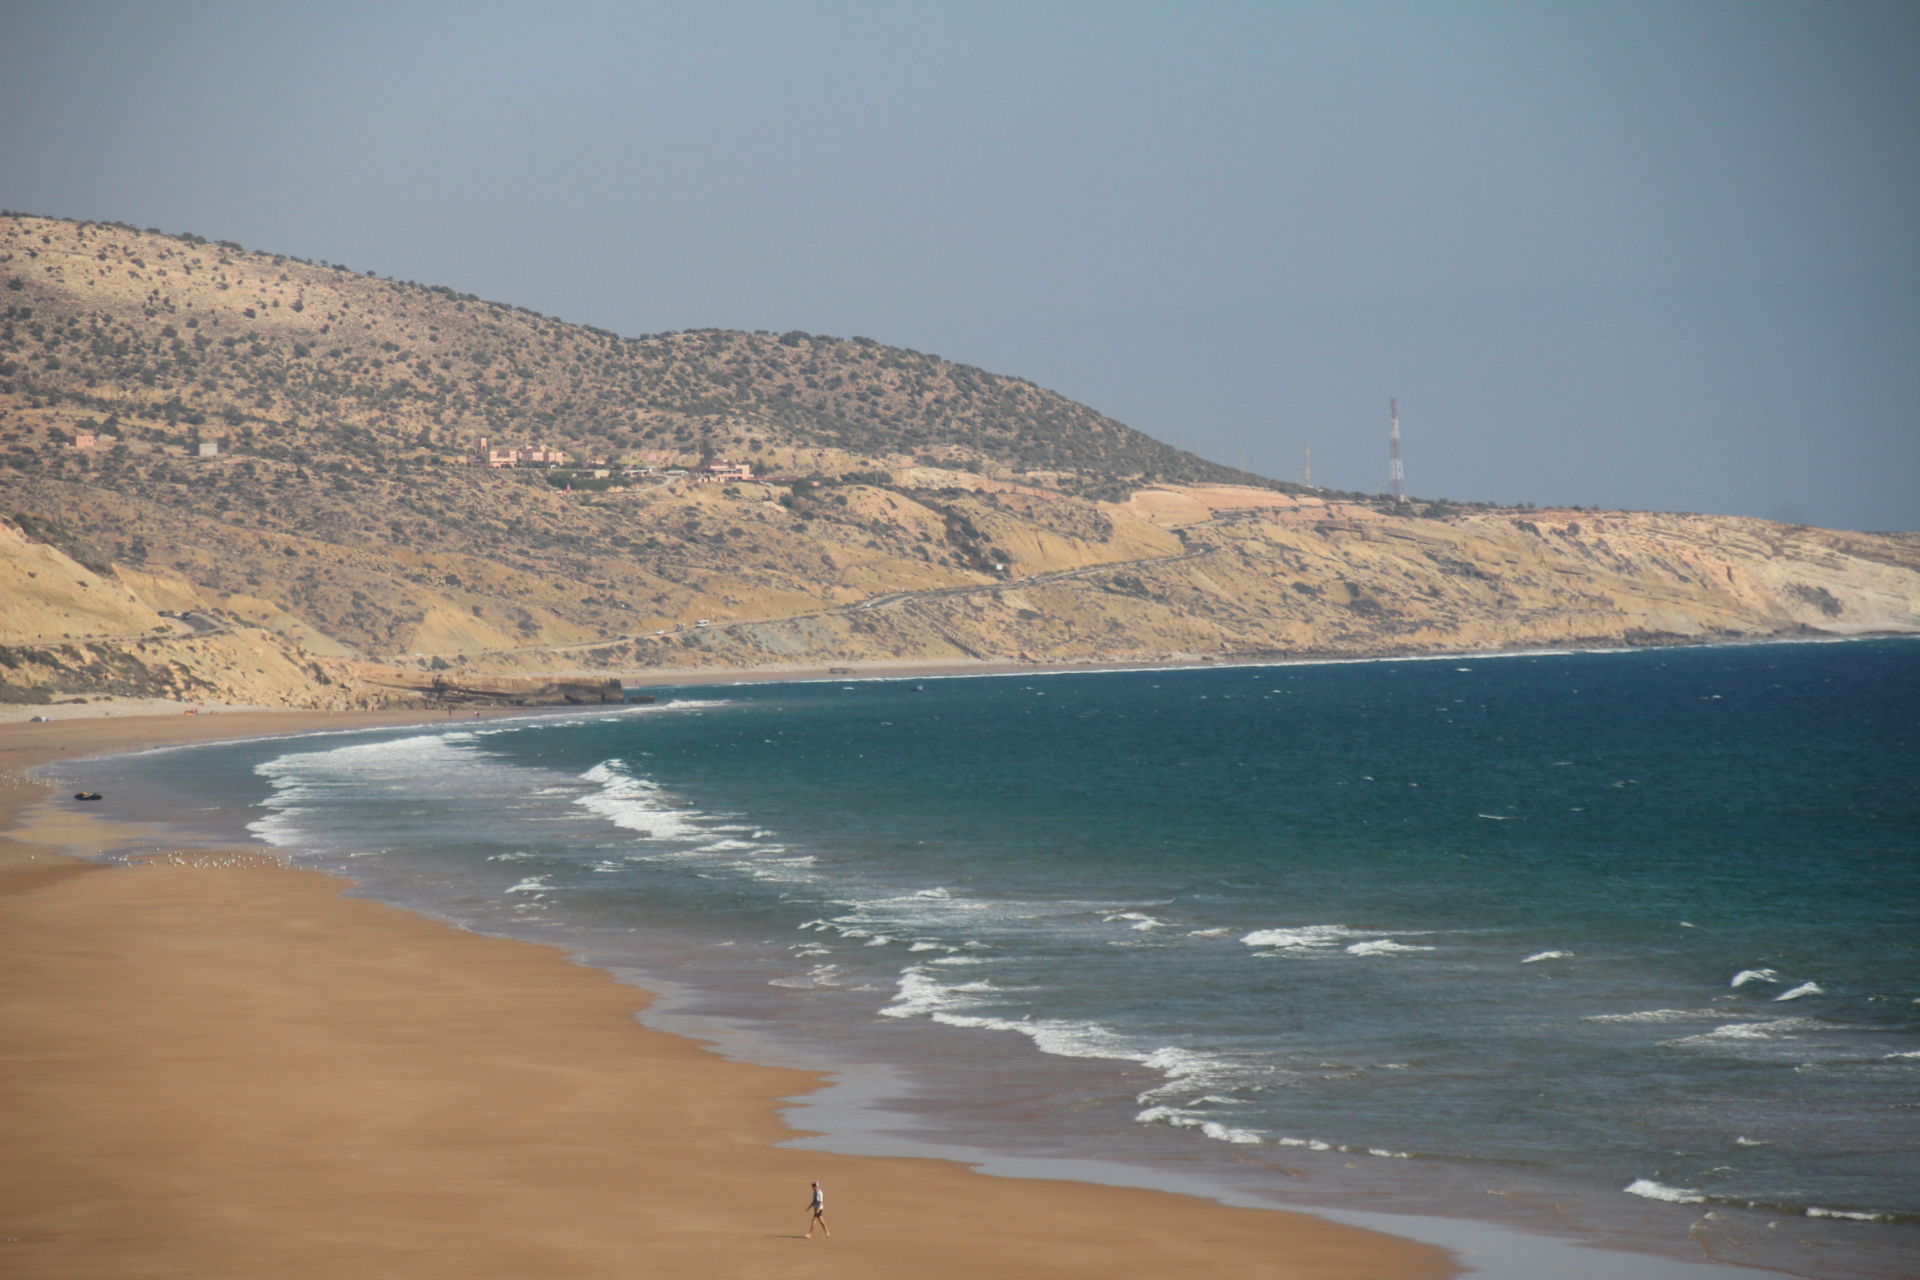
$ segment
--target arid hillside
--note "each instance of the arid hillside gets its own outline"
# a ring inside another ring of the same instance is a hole
[[[244,701],[341,703],[386,696],[379,685],[478,674],[524,677],[887,661],[1125,661],[1604,644],[1920,629],[1920,536],[1829,532],[1742,519],[1613,512],[1531,512],[1371,499],[1262,482],[1173,449],[1035,385],[860,339],[708,332],[626,339],[435,288],[124,227],[0,215],[0,517],[0,688],[16,699],[167,687]],[[482,437],[497,456],[519,450],[515,467],[475,462]]]
[[[1061,470],[1076,476],[1134,475],[1173,481],[1261,481],[1160,443],[1035,384],[856,337],[699,331],[626,338],[436,287],[397,282],[192,237],[174,237],[120,227],[0,214],[0,315],[8,380],[28,443],[89,419],[113,441],[129,446],[123,464],[138,471],[159,450],[211,441],[256,460],[285,460],[345,478],[464,459],[476,440],[554,446],[575,459],[682,460],[725,455],[780,472],[845,469],[847,458],[910,454],[981,470]]]

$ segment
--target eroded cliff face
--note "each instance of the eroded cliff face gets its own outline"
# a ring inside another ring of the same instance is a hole
[[[1609,512],[1479,512],[1443,520],[1389,515],[1362,506],[1285,499],[1247,490],[1240,508],[1233,492],[1217,488],[1201,495],[1164,491],[1144,508],[1181,511],[1177,538],[1138,533],[1125,560],[1096,559],[1101,547],[1083,543],[1036,572],[1009,579],[896,591],[786,619],[714,620],[712,626],[569,650],[496,653],[480,661],[518,669],[645,670],[870,661],[1131,661],[1445,652],[1540,647],[1644,645],[1782,637],[1920,631],[1920,537],[1833,532],[1738,518]],[[1146,525],[1137,508],[1110,510],[1115,525]]]
[[[363,654],[275,596],[275,581],[254,573],[258,595],[212,590],[177,575],[87,567],[11,525],[0,525],[0,683],[14,700],[99,693],[194,698],[265,705],[364,706],[494,676],[644,679],[662,672],[913,662],[1136,662],[1420,653],[1920,632],[1920,536],[1829,531],[1742,518],[1592,511],[1476,511],[1437,519],[1234,487],[1151,490],[1114,505],[993,485],[964,491],[946,474],[937,501],[907,491],[855,487],[833,519],[808,520],[786,549],[792,560],[775,576],[737,551],[687,574],[677,622],[598,630],[579,619],[534,637],[487,622],[505,611],[444,598],[421,605],[411,652],[388,656],[387,678],[368,679]],[[358,579],[399,608],[410,581],[370,560]],[[749,491],[727,498],[710,488],[685,497],[696,517],[721,502],[791,512]],[[958,542],[981,567],[923,551]]]

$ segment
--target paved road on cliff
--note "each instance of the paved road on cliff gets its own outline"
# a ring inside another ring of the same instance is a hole
[[[1101,574],[1192,560],[1216,554],[1216,547],[1205,547],[1169,555],[1096,564],[1002,581],[880,594],[849,604],[788,615],[717,623],[705,628],[687,624],[665,630],[665,635],[697,630],[725,631],[744,626],[776,625],[805,619],[847,615],[894,607],[911,602],[986,593],[991,594],[1028,589]],[[565,646],[526,646],[486,652],[495,654],[537,651],[554,654],[578,653],[613,645],[654,638],[652,633],[641,635],[612,637]]]

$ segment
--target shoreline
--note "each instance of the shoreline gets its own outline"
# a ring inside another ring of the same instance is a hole
[[[1560,1233],[1522,1225],[1505,1216],[1477,1213],[1470,1207],[1373,1209],[1362,1194],[1346,1209],[1310,1195],[1299,1201],[1238,1197],[1219,1185],[1177,1170],[1153,1169],[1096,1156],[1088,1160],[1020,1158],[948,1143],[906,1143],[875,1149],[811,1133],[809,1115],[825,1126],[833,1108],[813,1109],[823,1093],[835,1092],[859,1106],[860,1079],[844,1079],[831,1061],[733,1054],[739,1045],[718,1043],[694,1022],[674,1026],[671,1016],[657,1021],[650,1012],[643,1027],[665,1026],[660,1033],[754,1067],[800,1075],[799,1097],[790,1095],[765,1110],[790,1119],[783,1136],[770,1140],[794,1149],[849,1153],[862,1158],[929,1160],[954,1168],[963,1165],[1001,1178],[1158,1188],[1263,1213],[1290,1212],[1454,1249],[1459,1262],[1496,1280],[1529,1280],[1533,1275],[1554,1274],[1566,1280],[1606,1280],[1622,1274],[1670,1279],[1747,1276],[1764,1268],[1725,1262],[1686,1262],[1664,1250],[1649,1254],[1630,1244],[1578,1240],[1585,1232]],[[225,711],[198,716],[173,715],[141,721],[110,710],[95,717],[72,717],[57,725],[0,725],[0,781],[22,782],[23,754],[39,754],[46,763],[98,754],[115,755],[201,740],[271,740],[309,734],[329,736],[385,727],[454,728],[477,716],[535,721],[549,714],[579,714],[579,707],[461,709],[454,717],[416,710],[386,712]],[[125,846],[148,810],[143,804],[112,823],[93,820],[88,808],[51,800],[40,807],[45,813],[59,813],[65,825],[93,826],[103,845]],[[5,897],[25,887],[9,873],[23,870],[12,861],[19,841],[37,833],[15,830],[0,841],[0,915],[4,915]],[[818,676],[827,680],[893,680],[999,674],[976,670],[908,673],[870,668]],[[236,860],[230,868],[197,845],[184,864],[196,870],[259,870],[260,847],[219,856]],[[34,869],[31,878],[55,881],[101,868],[70,858],[53,858]],[[300,871],[326,880],[335,895],[354,892],[357,881],[348,875]],[[1009,674],[1038,675],[1141,668],[1118,665],[1098,668],[1020,669]],[[395,907],[433,930],[462,929],[430,913],[420,914]],[[1479,652],[1475,657],[1574,655],[1577,650]],[[642,986],[625,985],[634,1013],[657,998]],[[738,673],[715,672],[707,684],[777,682],[738,679]],[[0,813],[18,809],[17,797],[0,797]],[[1326,661],[1346,663],[1418,659],[1341,658]],[[71,842],[74,831],[38,832]],[[169,859],[146,856],[135,868]],[[801,669],[782,674],[781,681],[801,678]],[[531,946],[545,953],[554,947],[535,940]],[[1186,664],[1188,670],[1228,664]],[[1425,655],[1432,660],[1469,655]],[[1297,665],[1261,662],[1232,665]],[[671,996],[656,1009],[671,1009]]]
[[[657,1001],[646,978],[616,976],[638,1009],[653,1004],[641,1025],[748,1065],[800,1075],[799,1093],[765,1109],[790,1121],[779,1141],[790,1148],[882,1159],[924,1159],[1007,1178],[1159,1189],[1262,1212],[1292,1212],[1454,1250],[1457,1262],[1492,1280],[1528,1280],[1548,1273],[1566,1280],[1609,1280],[1624,1274],[1667,1280],[1729,1280],[1767,1268],[1720,1261],[1687,1261],[1668,1250],[1617,1240],[1603,1243],[1584,1230],[1561,1231],[1475,1210],[1472,1205],[1372,1207],[1366,1194],[1351,1198],[1247,1196],[1189,1171],[1105,1157],[1034,1159],[985,1150],[966,1142],[863,1143],[859,1134],[838,1143],[835,1105],[818,1107],[828,1093],[858,1109],[866,1082],[831,1055],[762,1055],[732,1034],[700,1027],[698,1018],[674,1025],[676,979],[665,980],[666,1000]],[[52,762],[94,754],[138,753],[196,740],[278,740],[308,733],[328,737],[384,727],[455,728],[475,714],[469,709],[452,718],[423,712],[234,712],[198,717],[68,719],[60,725],[0,725],[0,775],[19,782],[23,748]],[[215,867],[205,849],[250,843],[246,836],[162,835],[160,841],[192,842],[189,864],[202,875]],[[125,855],[125,839],[149,813],[166,811],[158,792],[153,811],[143,801],[98,824]],[[549,713],[578,714],[578,707],[528,708],[488,708],[486,717],[536,721]],[[16,882],[5,875],[13,845],[30,833],[15,831],[0,843],[0,915]],[[40,807],[68,824],[91,825],[92,808],[51,800]],[[101,868],[65,857],[36,874],[55,880]],[[435,931],[465,928],[431,912],[395,907]],[[337,869],[326,879],[335,895],[356,892],[357,879]],[[868,671],[832,679],[908,678]],[[169,859],[165,854],[135,863],[135,869]],[[554,946],[536,939],[530,945],[545,953]],[[817,1136],[815,1125],[834,1131]]]
[[[1679,640],[1660,644],[1576,644],[1514,648],[1421,651],[1327,652],[1252,656],[1182,655],[1150,660],[1023,661],[998,659],[878,660],[828,667],[811,664],[774,664],[750,668],[702,667],[543,673],[550,676],[590,675],[618,679],[628,692],[665,688],[840,681],[847,682],[1203,670],[1432,661],[1452,661],[1661,652],[1670,650],[1920,640],[1920,630],[1875,629],[1849,634],[1777,635]],[[211,737],[253,736],[226,731],[233,717],[326,717],[353,721],[436,724],[452,719],[581,711],[573,704],[493,705],[330,711],[152,698],[135,699],[100,694],[48,703],[0,703],[0,727],[44,718],[51,722],[170,717],[218,718],[222,726]],[[190,741],[209,736],[195,732]]]
[[[446,721],[411,713],[225,712],[204,717],[85,717],[0,727],[0,913],[9,960],[0,979],[10,1029],[5,1092],[17,1152],[0,1176],[11,1275],[331,1275],[373,1268],[388,1275],[764,1274],[774,1266],[803,1275],[1004,1274],[1155,1276],[1174,1273],[1422,1280],[1460,1274],[1447,1250],[1299,1211],[1229,1207],[1197,1196],[1065,1180],[988,1177],[947,1159],[829,1154],[775,1145],[807,1137],[780,1119],[795,1097],[822,1089],[825,1075],[723,1060],[705,1045],[636,1022],[650,996],[545,946],[472,934],[374,900],[344,896],[350,881],[288,866],[263,849],[152,851],[122,867],[90,863],[62,849],[140,846],[140,829],[60,809],[28,770],[60,760],[195,741]],[[802,1192],[816,1176],[831,1190],[835,1240],[800,1241]]]
[[[628,690],[726,685],[922,679],[951,679],[1027,675],[1058,675],[1334,665],[1397,662],[1483,660],[1512,658],[1647,653],[1682,649],[1729,648],[1920,639],[1920,632],[1879,630],[1859,633],[1686,640],[1668,644],[1581,645],[1404,652],[1344,653],[1330,652],[1234,657],[1191,655],[1155,660],[1094,660],[1062,662],[967,659],[942,662],[907,660],[857,662],[843,668],[781,664],[752,668],[678,668],[612,672]]]

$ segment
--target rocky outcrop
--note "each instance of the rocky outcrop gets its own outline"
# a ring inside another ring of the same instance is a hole
[[[616,677],[522,677],[480,674],[466,671],[424,673],[365,663],[352,663],[348,667],[360,682],[440,704],[536,706],[559,705],[618,705],[626,700],[622,682]]]

